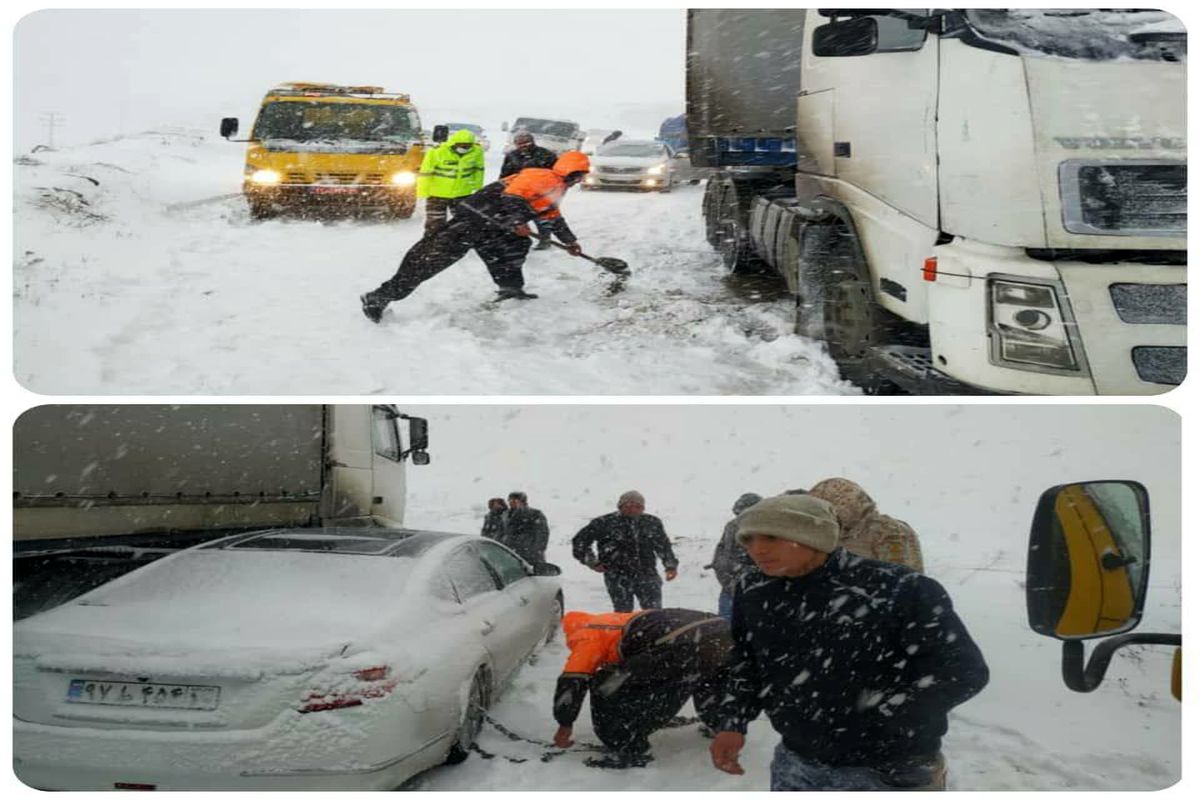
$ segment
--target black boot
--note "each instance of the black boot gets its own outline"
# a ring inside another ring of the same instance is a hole
[[[496,300],[497,302],[509,299],[536,299],[539,295],[525,292],[523,288],[519,287],[502,287],[497,290],[497,295]]]
[[[389,302],[379,299],[374,292],[369,292],[360,296],[360,300],[362,304],[362,311],[367,318],[374,323],[379,323]]]

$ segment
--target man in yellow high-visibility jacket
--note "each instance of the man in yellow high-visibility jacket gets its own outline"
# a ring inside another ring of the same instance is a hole
[[[476,143],[474,134],[467,130],[458,130],[449,136],[446,142],[426,152],[419,171],[417,185],[417,196],[425,199],[425,235],[431,234],[446,224],[448,213],[460,199],[477,191],[484,185],[484,150]]]

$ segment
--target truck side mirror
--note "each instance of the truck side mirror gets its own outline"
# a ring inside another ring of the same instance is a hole
[[[824,57],[844,57],[868,55],[874,53],[878,46],[878,23],[873,17],[861,16],[841,21],[837,21],[818,26],[813,32],[812,51],[814,55]]]
[[[508,132],[509,130],[509,125],[505,120],[501,125],[501,131],[504,132]]]
[[[1028,552],[1026,591],[1029,625],[1038,633],[1063,640],[1088,639],[1125,632],[1135,627],[1140,620],[1147,587],[1150,534],[1147,490],[1140,484],[1129,481],[1094,481],[1053,487],[1041,495],[1033,521]]]
[[[424,418],[408,416],[409,428],[409,448],[413,451],[423,451],[427,449],[429,444],[428,431],[428,421]]]
[[[220,137],[227,139],[237,134],[239,126],[239,122],[237,118],[222,118],[220,126]]]
[[[423,450],[411,452],[412,463],[415,465],[428,465],[430,462],[430,456],[428,452]]]
[[[441,143],[447,141],[449,134],[449,127],[443,124],[441,125],[435,125],[433,129],[432,140],[436,143]]]

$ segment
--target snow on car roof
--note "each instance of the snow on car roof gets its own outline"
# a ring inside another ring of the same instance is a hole
[[[452,533],[369,527],[351,528],[276,529],[218,541],[206,546],[213,549],[262,550],[291,550],[312,552],[403,557],[409,558],[419,556],[435,545],[461,535]]]

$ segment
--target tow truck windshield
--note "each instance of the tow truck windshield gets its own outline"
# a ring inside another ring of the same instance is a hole
[[[286,140],[300,142],[344,141],[392,143],[408,142],[419,138],[419,124],[413,111],[405,107],[368,104],[307,102],[275,102],[263,105],[256,122],[252,137],[261,140]]]

